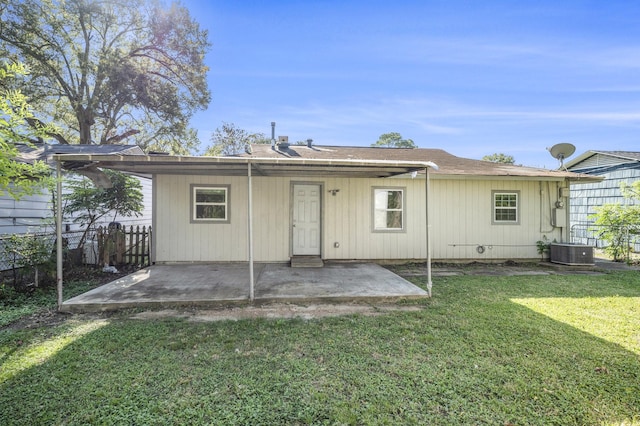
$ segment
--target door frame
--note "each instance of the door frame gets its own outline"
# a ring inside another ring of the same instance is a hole
[[[320,251],[319,256],[323,258],[324,223],[324,181],[290,181],[290,200],[289,223],[289,258],[294,256],[293,252],[294,240],[293,233],[294,203],[295,185],[311,185],[318,186],[320,192],[319,219],[320,217],[319,230],[319,247]]]

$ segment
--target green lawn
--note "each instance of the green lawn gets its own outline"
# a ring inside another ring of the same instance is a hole
[[[308,320],[252,320],[198,323],[175,319],[139,320],[120,315],[101,320],[74,319],[56,327],[0,331],[0,424],[251,424],[345,424],[640,425],[640,275],[636,271],[603,275],[491,277],[465,276],[434,279],[434,299],[418,302],[423,309],[372,316],[353,316]]]

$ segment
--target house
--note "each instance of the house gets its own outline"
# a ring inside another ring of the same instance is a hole
[[[573,172],[600,177],[604,179],[596,182],[579,182],[571,185],[570,204],[570,229],[573,242],[601,247],[605,244],[598,236],[599,232],[593,229],[594,220],[589,217],[595,213],[595,208],[607,204],[626,204],[632,201],[624,198],[619,187],[623,183],[630,184],[640,179],[640,152],[616,151],[593,151],[588,151],[565,163],[566,169]],[[636,243],[635,251],[640,251],[640,243]]]
[[[52,194],[46,190],[32,195],[27,195],[17,200],[7,194],[0,195],[0,235],[50,232],[54,232],[53,209],[53,201]],[[27,163],[32,163],[37,160],[49,163],[54,167],[52,156],[58,154],[81,153],[85,154],[142,155],[143,151],[138,146],[112,145],[59,145],[39,144],[35,146],[20,144],[18,146],[20,154],[17,160]],[[151,206],[152,186],[150,176],[136,176],[141,182],[145,208],[139,217],[118,217],[117,221],[126,226],[131,225],[151,225]],[[80,229],[80,225],[73,222],[73,217],[66,217],[64,223],[64,231],[74,231]],[[107,215],[103,221],[105,225],[112,220],[113,215]]]
[[[92,166],[153,175],[153,260],[157,263],[190,262],[287,262],[300,256],[327,260],[423,261],[428,258],[437,261],[498,261],[508,259],[539,259],[536,242],[542,239],[568,241],[569,187],[576,182],[598,181],[598,177],[564,171],[540,169],[459,158],[440,149],[411,149],[302,145],[252,145],[247,154],[235,157],[192,157],[157,155],[56,155],[66,169]]]

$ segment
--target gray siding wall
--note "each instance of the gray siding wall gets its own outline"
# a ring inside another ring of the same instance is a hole
[[[588,217],[596,212],[595,207],[607,204],[620,204],[624,205],[631,202],[623,197],[620,190],[620,184],[625,183],[630,184],[640,178],[640,169],[634,168],[628,168],[626,169],[619,169],[602,174],[605,179],[602,182],[581,184],[577,183],[571,186],[571,198],[570,219],[572,238],[573,242],[584,244],[589,244],[598,246],[602,246],[603,242],[595,238],[596,233],[588,229],[593,224],[593,220]],[[640,249],[640,245],[636,245],[636,251]]]
[[[15,200],[6,194],[0,197],[0,235],[7,234],[19,234],[55,231],[54,226],[52,195],[46,191],[32,196],[24,196],[19,200]],[[152,180],[147,178],[138,178],[142,184],[143,202],[144,207],[141,216],[126,217],[118,216],[115,220],[126,226],[133,225],[150,226],[152,222]],[[74,222],[72,217],[63,217],[63,226],[71,231],[83,229],[82,225]],[[107,214],[97,225],[106,225],[113,220],[113,214]],[[67,191],[63,186],[63,192]]]
[[[30,196],[24,196],[19,200],[15,200],[11,197],[7,195],[0,196],[0,235],[7,234],[21,234],[43,232],[48,228],[53,231],[52,208],[51,195],[47,193],[43,193]]]

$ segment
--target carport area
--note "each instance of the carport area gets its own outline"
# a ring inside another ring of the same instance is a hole
[[[246,263],[233,263],[225,264],[214,263],[210,264],[173,264],[153,265],[121,278],[63,302],[60,311],[77,313],[84,312],[97,312],[129,308],[162,308],[182,306],[212,306],[239,303],[250,303],[250,273]],[[255,303],[290,302],[294,303],[363,301],[370,302],[420,298],[429,297],[427,292],[379,265],[370,263],[330,263],[321,268],[292,268],[286,264],[255,264]]]

